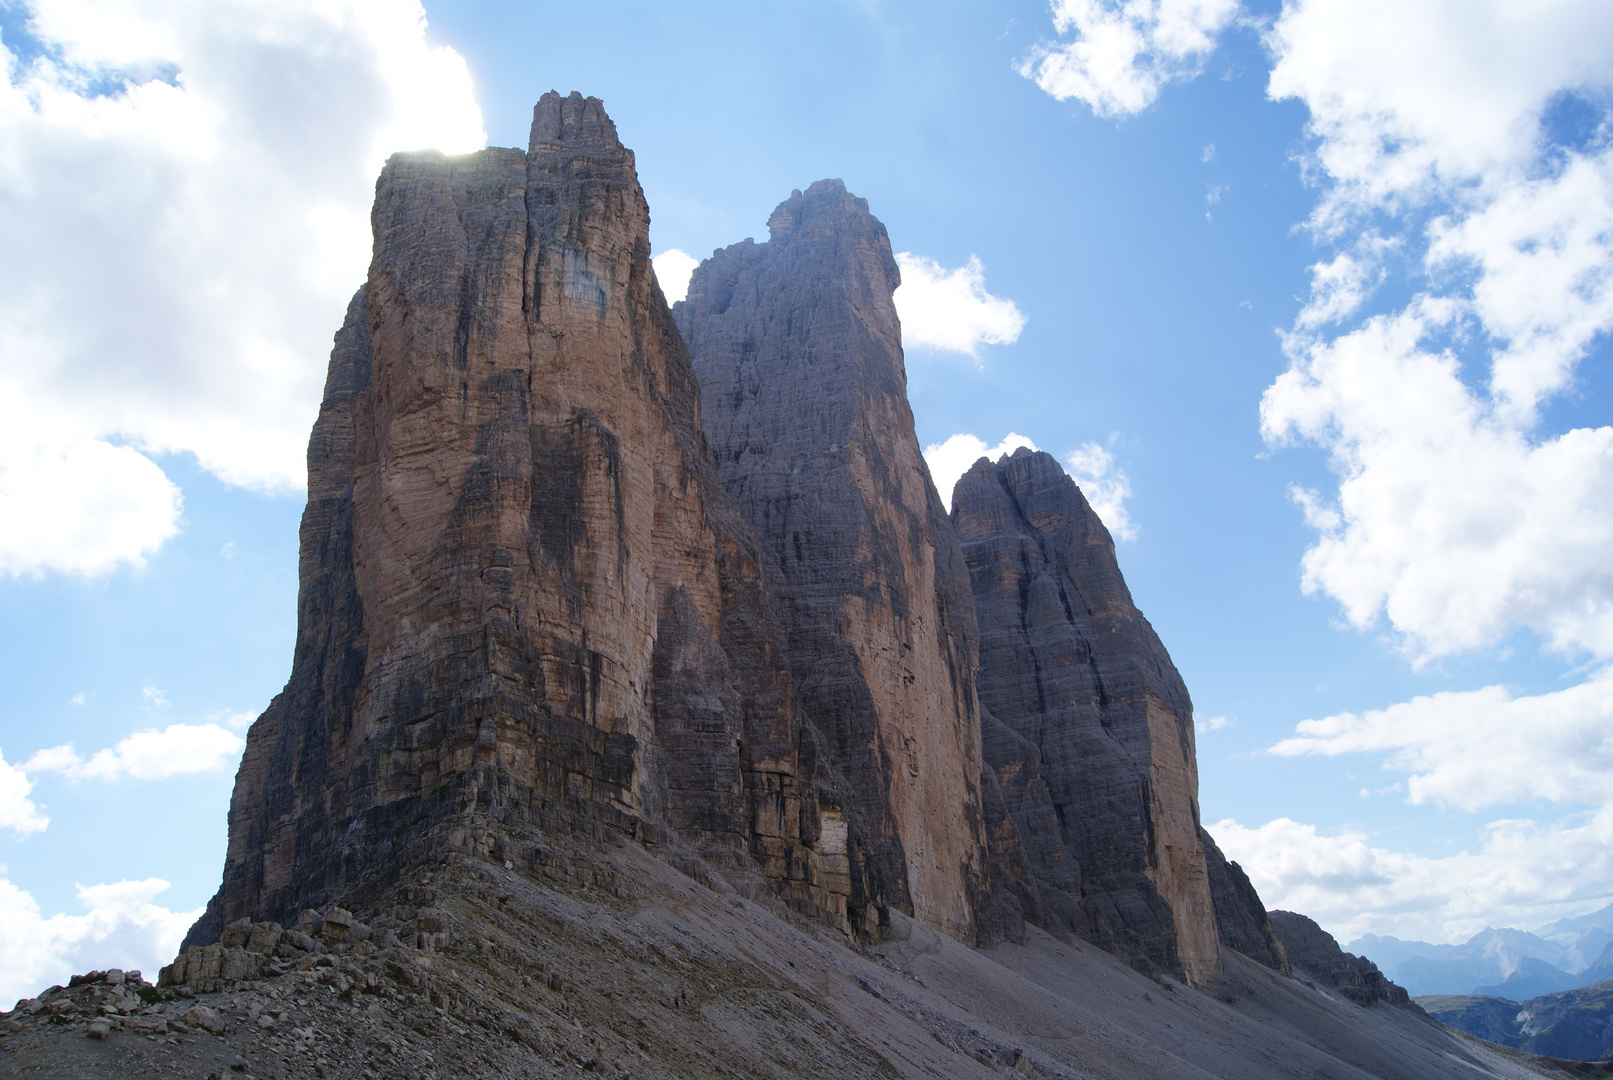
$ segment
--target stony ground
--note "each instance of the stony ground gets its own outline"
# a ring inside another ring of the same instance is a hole
[[[451,1077],[878,1077],[1209,1078],[1508,1078],[1575,1074],[1459,1036],[1411,1009],[1359,1006],[1230,954],[1226,974],[1204,991],[1149,979],[1084,943],[1035,934],[1029,942],[977,952],[897,915],[889,940],[864,950],[771,904],[746,899],[694,866],[699,882],[631,842],[604,854],[552,843],[534,866],[516,867],[471,851],[418,867],[367,910],[308,912],[296,927],[236,925],[219,945],[182,957],[152,985],[133,972],[98,972],[24,1002],[0,1023],[0,1076],[79,1077],[106,1074],[224,1080],[315,1076],[321,1080],[428,1080]]]

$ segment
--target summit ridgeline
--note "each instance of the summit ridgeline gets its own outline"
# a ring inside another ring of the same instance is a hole
[[[154,985],[136,971],[96,970],[24,1001],[0,1023],[0,1071],[411,1080],[454,1077],[1080,1078],[1527,1077],[1533,1067],[1434,1024],[1378,973],[1299,915],[1269,916],[1247,878],[1200,828],[1191,700],[1162,643],[1132,602],[1105,526],[1051,456],[1028,452],[974,465],[946,510],[919,452],[893,295],[900,277],[885,228],[838,179],[793,192],[768,219],[769,240],[726,246],[700,265],[674,314],[656,280],[636,163],[598,99],[547,93],[535,106],[528,148],[394,155],[375,187],[373,262],[338,331],[310,451],[290,681],[251,728],[230,807],[221,887]]]

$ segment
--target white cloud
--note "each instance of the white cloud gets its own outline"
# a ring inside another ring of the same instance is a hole
[[[1368,628],[1385,615],[1415,658],[1426,659],[1492,646],[1514,625],[1526,625],[1561,650],[1613,658],[1613,428],[1576,429],[1554,438],[1531,438],[1463,383],[1455,356],[1427,348],[1426,339],[1448,325],[1450,307],[1427,302],[1395,315],[1378,316],[1330,342],[1310,342],[1294,365],[1266,391],[1261,406],[1263,433],[1274,444],[1298,438],[1324,446],[1340,478],[1334,506],[1313,493],[1298,494],[1308,522],[1322,534],[1303,559],[1303,587],[1335,597],[1354,626]]]
[[[971,434],[954,434],[944,441],[926,446],[923,455],[937,489],[950,512],[953,490],[961,476],[983,456],[995,461],[1019,448],[1039,449],[1030,439],[1010,432],[996,447],[988,447],[984,441]]]
[[[1138,113],[1152,103],[1166,82],[1193,77],[1215,45],[1215,38],[1237,17],[1238,0],[1051,0],[1055,28],[1061,35],[1074,34],[1074,40],[1037,47],[1018,70],[1057,100],[1080,99],[1099,116],[1117,117]],[[1206,162],[1213,153],[1213,146],[1205,151]]]
[[[81,706],[85,704],[87,699],[85,693],[79,692],[68,699],[68,703],[74,705]]]
[[[1437,693],[1361,714],[1346,712],[1297,724],[1297,734],[1274,745],[1269,752],[1281,756],[1384,753],[1384,768],[1408,773],[1408,800],[1413,803],[1431,802],[1466,811],[1535,800],[1596,805],[1613,805],[1613,668],[1604,668],[1581,684],[1547,694],[1515,696],[1499,684],[1474,691]]]
[[[668,304],[674,304],[685,299],[692,274],[699,264],[699,260],[678,249],[670,249],[653,257],[654,270]]]
[[[178,532],[182,502],[180,491],[153,461],[128,446],[115,446],[71,423],[48,430],[49,425],[30,423],[25,402],[5,400],[9,389],[0,381],[0,416],[11,422],[0,422],[0,573],[19,575],[51,571],[89,575],[103,573],[123,563],[143,566],[145,557]],[[6,365],[6,353],[0,353],[0,365]]]
[[[81,915],[57,914],[45,919],[32,895],[0,877],[0,1003],[35,995],[50,984],[65,984],[71,974],[112,967],[140,970],[144,977],[154,982],[158,968],[172,960],[185,933],[202,911],[174,912],[152,902],[155,896],[167,889],[170,883],[156,878],[77,887],[78,900],[87,911]]]
[[[151,685],[142,687],[142,698],[151,706],[160,708],[168,706],[168,700],[164,691]]]
[[[1112,453],[1096,442],[1087,442],[1066,455],[1065,461],[1071,474],[1094,510],[1102,520],[1114,538],[1127,541],[1136,539],[1138,532],[1127,511],[1125,500],[1131,496],[1129,477],[1116,467]]]
[[[0,266],[0,454],[0,569],[13,573],[43,570],[95,573],[145,557],[178,528],[179,494],[150,456],[186,452],[229,484],[295,489],[303,483],[305,441],[318,404],[330,339],[368,262],[368,211],[376,172],[389,151],[433,146],[463,152],[485,141],[467,69],[458,54],[426,44],[422,9],[416,0],[32,0],[28,28],[44,48],[28,66],[0,49],[0,243],[8,255]],[[53,513],[40,513],[41,491],[54,493]]]
[[[54,771],[75,780],[86,779],[116,780],[125,775],[140,780],[164,779],[171,776],[219,770],[231,762],[245,747],[239,736],[213,723],[199,725],[173,724],[161,731],[153,730],[138,732],[119,741],[115,747],[100,749],[87,760],[80,757],[71,743],[38,751],[21,768],[31,772]]]
[[[1605,894],[1607,881],[1613,877],[1613,809],[1604,808],[1587,817],[1541,823],[1524,819],[1499,820],[1484,826],[1477,851],[1464,850],[1438,858],[1374,847],[1365,833],[1348,829],[1330,837],[1285,816],[1252,829],[1228,818],[1207,827],[1223,851],[1245,869],[1267,907],[1308,913],[1344,943],[1366,933],[1462,942],[1486,925],[1533,924],[1550,917],[1551,905],[1568,905]]]
[[[1266,42],[1276,57],[1268,91],[1274,99],[1296,98],[1306,105],[1316,143],[1315,166],[1333,185],[1316,221],[1335,229],[1362,214],[1384,209],[1394,212],[1431,200],[1441,200],[1476,182],[1480,190],[1460,193],[1483,200],[1490,191],[1524,180],[1539,152],[1538,118],[1547,101],[1559,90],[1606,86],[1613,53],[1613,9],[1599,0],[1500,0],[1480,6],[1458,0],[1437,0],[1411,5],[1392,0],[1298,0],[1285,5]]]
[[[1211,717],[1194,717],[1195,732],[1202,733],[1219,730],[1231,726],[1235,722],[1224,715],[1218,715]]]
[[[1576,368],[1598,335],[1613,329],[1613,146],[1603,108],[1601,134],[1566,145],[1553,145],[1542,119],[1562,94],[1582,94],[1587,109],[1601,109],[1613,84],[1613,9],[1597,0],[1469,5],[1450,0],[1410,6],[1383,0],[1304,0],[1287,5],[1267,40],[1277,57],[1269,92],[1305,103],[1315,141],[1311,173],[1325,192],[1311,223],[1317,234],[1343,243],[1344,251],[1312,268],[1313,293],[1286,343],[1293,362],[1262,399],[1262,433],[1274,444],[1297,438],[1325,449],[1339,478],[1336,497],[1305,491],[1298,499],[1320,537],[1304,558],[1304,588],[1332,596],[1358,628],[1385,618],[1418,661],[1493,646],[1514,626],[1528,627],[1564,653],[1613,654],[1613,428],[1540,431],[1540,406],[1572,387]],[[1322,335],[1323,328],[1354,316],[1384,275],[1383,255],[1394,248],[1423,252],[1413,297],[1400,309]],[[1465,377],[1454,346],[1487,367],[1487,378]]]
[[[29,797],[34,783],[25,773],[26,766],[16,766],[8,763],[0,755],[0,828],[7,828],[20,836],[45,830],[48,826],[49,820]]]
[[[1311,265],[1311,295],[1296,319],[1296,326],[1302,331],[1314,331],[1355,314],[1385,277],[1382,261],[1399,244],[1370,231],[1357,241],[1355,252],[1339,252],[1333,259]]]
[[[982,344],[1010,344],[1017,340],[1027,320],[1011,299],[994,296],[985,290],[983,265],[973,254],[965,265],[949,271],[930,259],[905,252],[895,254],[903,280],[893,296],[902,324],[905,345],[959,353],[977,358]]]
[[[221,720],[229,727],[237,731],[244,731],[256,720],[259,714],[250,712],[240,712],[225,710],[214,715],[212,719]]]

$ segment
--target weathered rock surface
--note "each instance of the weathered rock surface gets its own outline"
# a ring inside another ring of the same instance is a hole
[[[1045,929],[1071,931],[1150,968],[1179,972],[1201,985],[1220,969],[1217,923],[1198,812],[1191,702],[1178,673],[1149,623],[1136,608],[1119,570],[1109,532],[1052,456],[1023,449],[995,463],[982,458],[954,487],[953,514],[969,569],[980,637],[979,693],[985,724],[983,755],[999,786],[1025,858],[1017,878],[1026,915]]]
[[[1369,1005],[1378,1002],[1400,1005],[1409,1004],[1409,997],[1405,989],[1389,981],[1370,960],[1342,951],[1335,939],[1309,917],[1292,912],[1277,910],[1269,913],[1270,925],[1283,946],[1284,953],[1296,977],[1308,977],[1338,991],[1358,1004]]]
[[[1290,974],[1290,967],[1281,942],[1276,936],[1265,908],[1256,890],[1239,864],[1226,859],[1210,835],[1201,829],[1218,936],[1222,944],[1280,973]]]
[[[529,150],[490,149],[470,155],[404,154],[391,159],[377,184],[372,268],[335,343],[323,406],[309,445],[309,503],[302,522],[298,635],[291,680],[251,730],[233,796],[224,883],[188,941],[205,945],[239,917],[282,920],[341,895],[371,896],[400,870],[413,837],[471,808],[596,832],[603,827],[685,842],[741,879],[769,882],[799,907],[847,923],[850,888],[839,809],[821,805],[801,759],[802,730],[753,535],[719,482],[700,430],[697,382],[649,263],[648,215],[633,163],[598,100],[547,94],[535,109]]]
[[[255,977],[218,987],[171,981],[159,988],[106,971],[43,992],[0,1019],[0,1074],[37,1077],[142,1076],[434,1080],[462,1077],[706,1078],[952,1080],[1031,1076],[1046,1080],[1313,1080],[1316,1076],[1356,1080],[1521,1080],[1543,1074],[1403,1009],[1369,1008],[1312,989],[1235,956],[1204,992],[1139,974],[1099,948],[1032,930],[1025,942],[976,951],[897,913],[882,944],[862,949],[820,921],[799,918],[775,900],[747,902],[714,877],[709,888],[679,873],[635,840],[601,844],[572,831],[548,835],[509,825],[511,843],[542,854],[510,866],[477,850],[469,831],[486,824],[474,813],[425,837],[431,855],[400,876],[377,906],[307,913],[307,940],[281,939]],[[236,924],[230,940],[267,940],[274,929]],[[360,923],[373,930],[369,940],[350,941],[337,933]]]
[[[885,229],[839,180],[823,180],[791,195],[770,217],[768,243],[745,241],[716,252],[696,270],[676,315],[700,381],[703,422],[723,483],[761,539],[766,575],[787,633],[789,660],[802,710],[822,736],[817,758],[850,791],[853,889],[963,940],[974,940],[978,918],[989,925],[980,792],[980,719],[977,710],[974,612],[959,548],[921,454],[907,397],[899,323],[891,295],[900,279]]]

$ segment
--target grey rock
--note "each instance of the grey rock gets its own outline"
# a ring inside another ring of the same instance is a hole
[[[184,1023],[194,1028],[199,1028],[210,1032],[216,1035],[223,1035],[227,1030],[227,1024],[223,1017],[210,1007],[205,1005],[195,1005],[186,1011],[183,1017]]]
[[[839,180],[823,180],[791,195],[770,216],[768,243],[743,242],[718,251],[697,268],[675,313],[700,381],[703,425],[723,483],[761,540],[766,577],[788,636],[788,655],[801,708],[811,720],[815,761],[848,818],[852,888],[858,902],[905,911],[963,940],[974,940],[979,894],[987,886],[979,785],[979,729],[973,611],[958,545],[922,458],[909,405],[893,292],[900,280],[885,228]]]
[[[1307,916],[1277,909],[1269,913],[1269,920],[1296,977],[1308,977],[1339,992],[1358,1004],[1370,1005],[1382,1002],[1397,1005],[1409,1004],[1409,997],[1405,989],[1389,981],[1370,960],[1342,951],[1333,937]]]
[[[1075,933],[1147,969],[1177,972],[1199,985],[1219,971],[1219,943],[1198,808],[1191,701],[1162,643],[1134,604],[1118,567],[1111,536],[1068,475],[1049,454],[1022,449],[996,463],[982,458],[956,483],[952,510],[969,570],[980,635],[980,685],[984,761],[994,774],[1021,853],[1015,872],[1026,917],[1050,930]]]
[[[1233,949],[1282,974],[1290,974],[1290,968],[1281,942],[1276,936],[1258,893],[1239,864],[1226,859],[1209,834],[1201,829],[1218,936],[1223,946]]]

